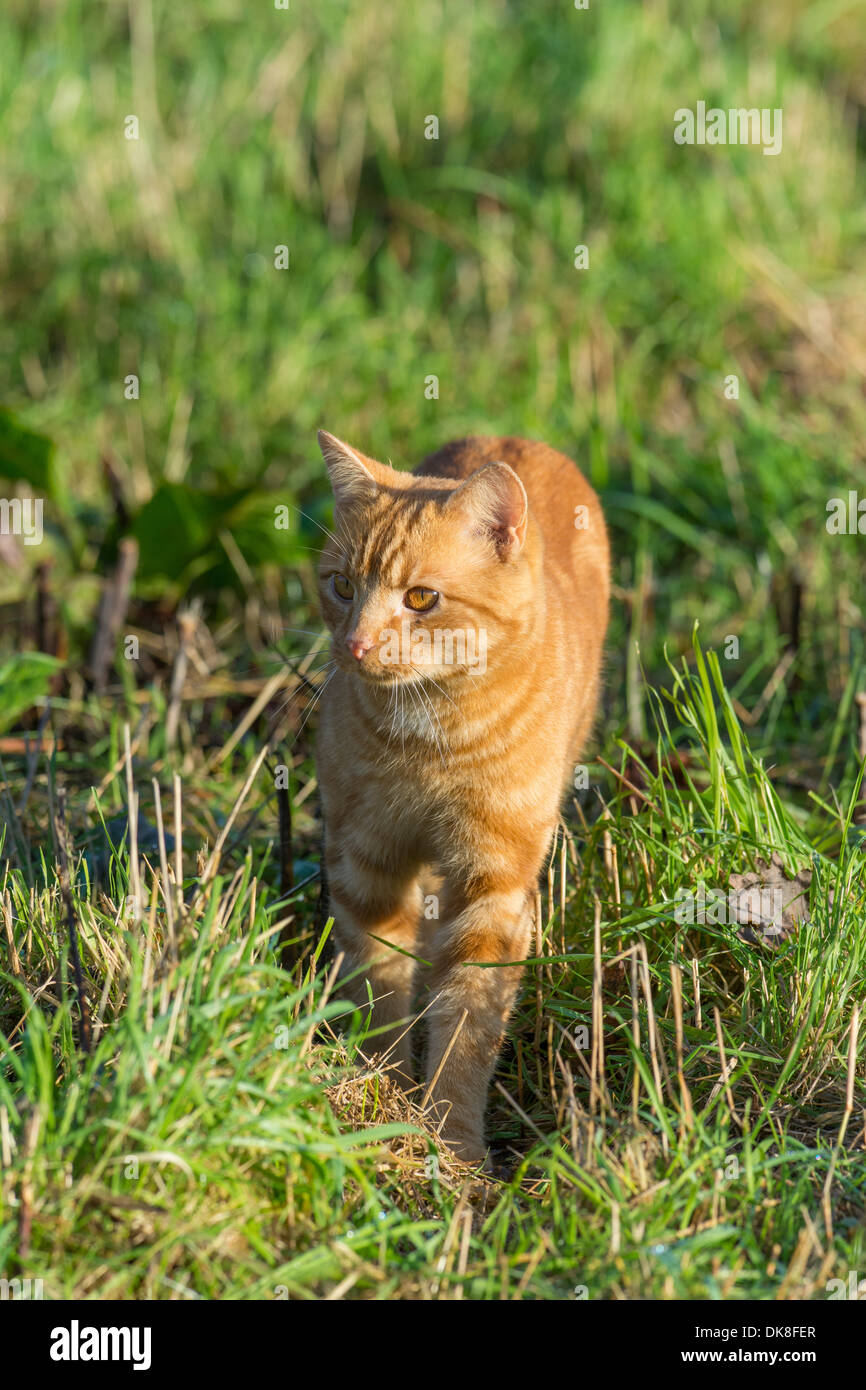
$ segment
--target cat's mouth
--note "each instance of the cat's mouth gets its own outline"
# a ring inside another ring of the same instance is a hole
[[[423,678],[423,672],[418,668],[411,668],[376,665],[367,666],[362,662],[349,669],[366,683],[386,688],[398,684],[413,683]]]
[[[458,673],[462,676],[479,676],[486,670],[486,663],[438,664],[434,662],[413,664],[394,664],[366,660],[344,660],[337,657],[337,663],[346,674],[357,679],[366,686],[386,691],[402,686],[432,684],[437,685],[448,680],[449,676]]]
[[[360,661],[346,662],[337,662],[350,677],[358,679],[364,686],[387,692],[399,686],[416,685],[422,683],[428,678],[442,679],[445,674],[435,667],[427,668],[422,665],[389,664],[365,659]]]

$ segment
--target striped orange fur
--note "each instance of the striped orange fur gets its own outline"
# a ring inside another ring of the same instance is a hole
[[[558,820],[560,804],[592,725],[598,701],[609,594],[609,550],[599,499],[571,460],[545,445],[516,438],[472,438],[448,444],[410,473],[393,470],[321,431],[318,437],[335,495],[335,526],[318,566],[322,613],[332,636],[333,671],[321,700],[318,755],[330,902],[349,995],[363,1005],[372,991],[377,1042],[405,1081],[412,1076],[408,1028],[416,984],[429,986],[426,1072],[443,1137],[461,1157],[474,1162],[485,1155],[483,1119],[488,1088],[529,947],[536,887]],[[510,963],[487,970],[472,962]],[[436,893],[430,893],[429,873],[438,875]],[[432,963],[418,966],[406,951]]]

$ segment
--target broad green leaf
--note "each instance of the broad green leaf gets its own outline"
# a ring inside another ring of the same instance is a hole
[[[48,694],[52,677],[62,664],[55,658],[41,652],[28,652],[14,655],[0,665],[0,731],[5,731],[14,726],[19,717],[33,706],[37,700]]]

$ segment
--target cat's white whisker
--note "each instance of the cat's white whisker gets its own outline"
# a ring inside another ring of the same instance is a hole
[[[445,756],[439,734],[450,756],[451,751],[437,712],[429,696],[425,691],[422,683],[418,683],[417,688],[419,695],[426,703],[427,708],[425,711],[430,728],[434,738],[443,763],[447,762]],[[438,730],[434,727],[433,719],[435,719]]]
[[[312,671],[305,672],[301,681],[311,686],[310,677],[320,675],[324,672],[336,669],[333,661],[328,661],[322,666]],[[295,697],[302,685],[294,685],[286,698],[279,704],[274,712],[274,718],[278,717],[289,705]],[[320,695],[324,688],[326,681],[317,687],[312,687],[311,694],[315,696]]]
[[[456,703],[452,698],[448,692],[431,676],[425,674],[424,679],[429,681],[449,702],[456,710],[457,707]]]
[[[319,702],[324,692],[336,673],[338,667],[334,666],[325,680],[312,697],[305,708],[301,723],[290,746],[293,746],[300,736],[313,710]]]
[[[328,528],[323,525],[314,518],[296,506],[295,510],[303,517],[319,528],[327,537],[340,547],[341,543],[337,536]]]

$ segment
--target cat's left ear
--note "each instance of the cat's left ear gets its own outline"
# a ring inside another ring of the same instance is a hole
[[[474,530],[482,530],[492,539],[501,558],[513,559],[518,556],[525,542],[528,515],[528,503],[524,486],[515,471],[506,462],[497,461],[486,464],[469,475],[451,495],[446,505],[449,510],[463,514]]]
[[[359,455],[346,444],[326,431],[320,429],[316,435],[329,476],[337,506],[342,506],[374,496],[377,490],[377,483],[372,473]]]

